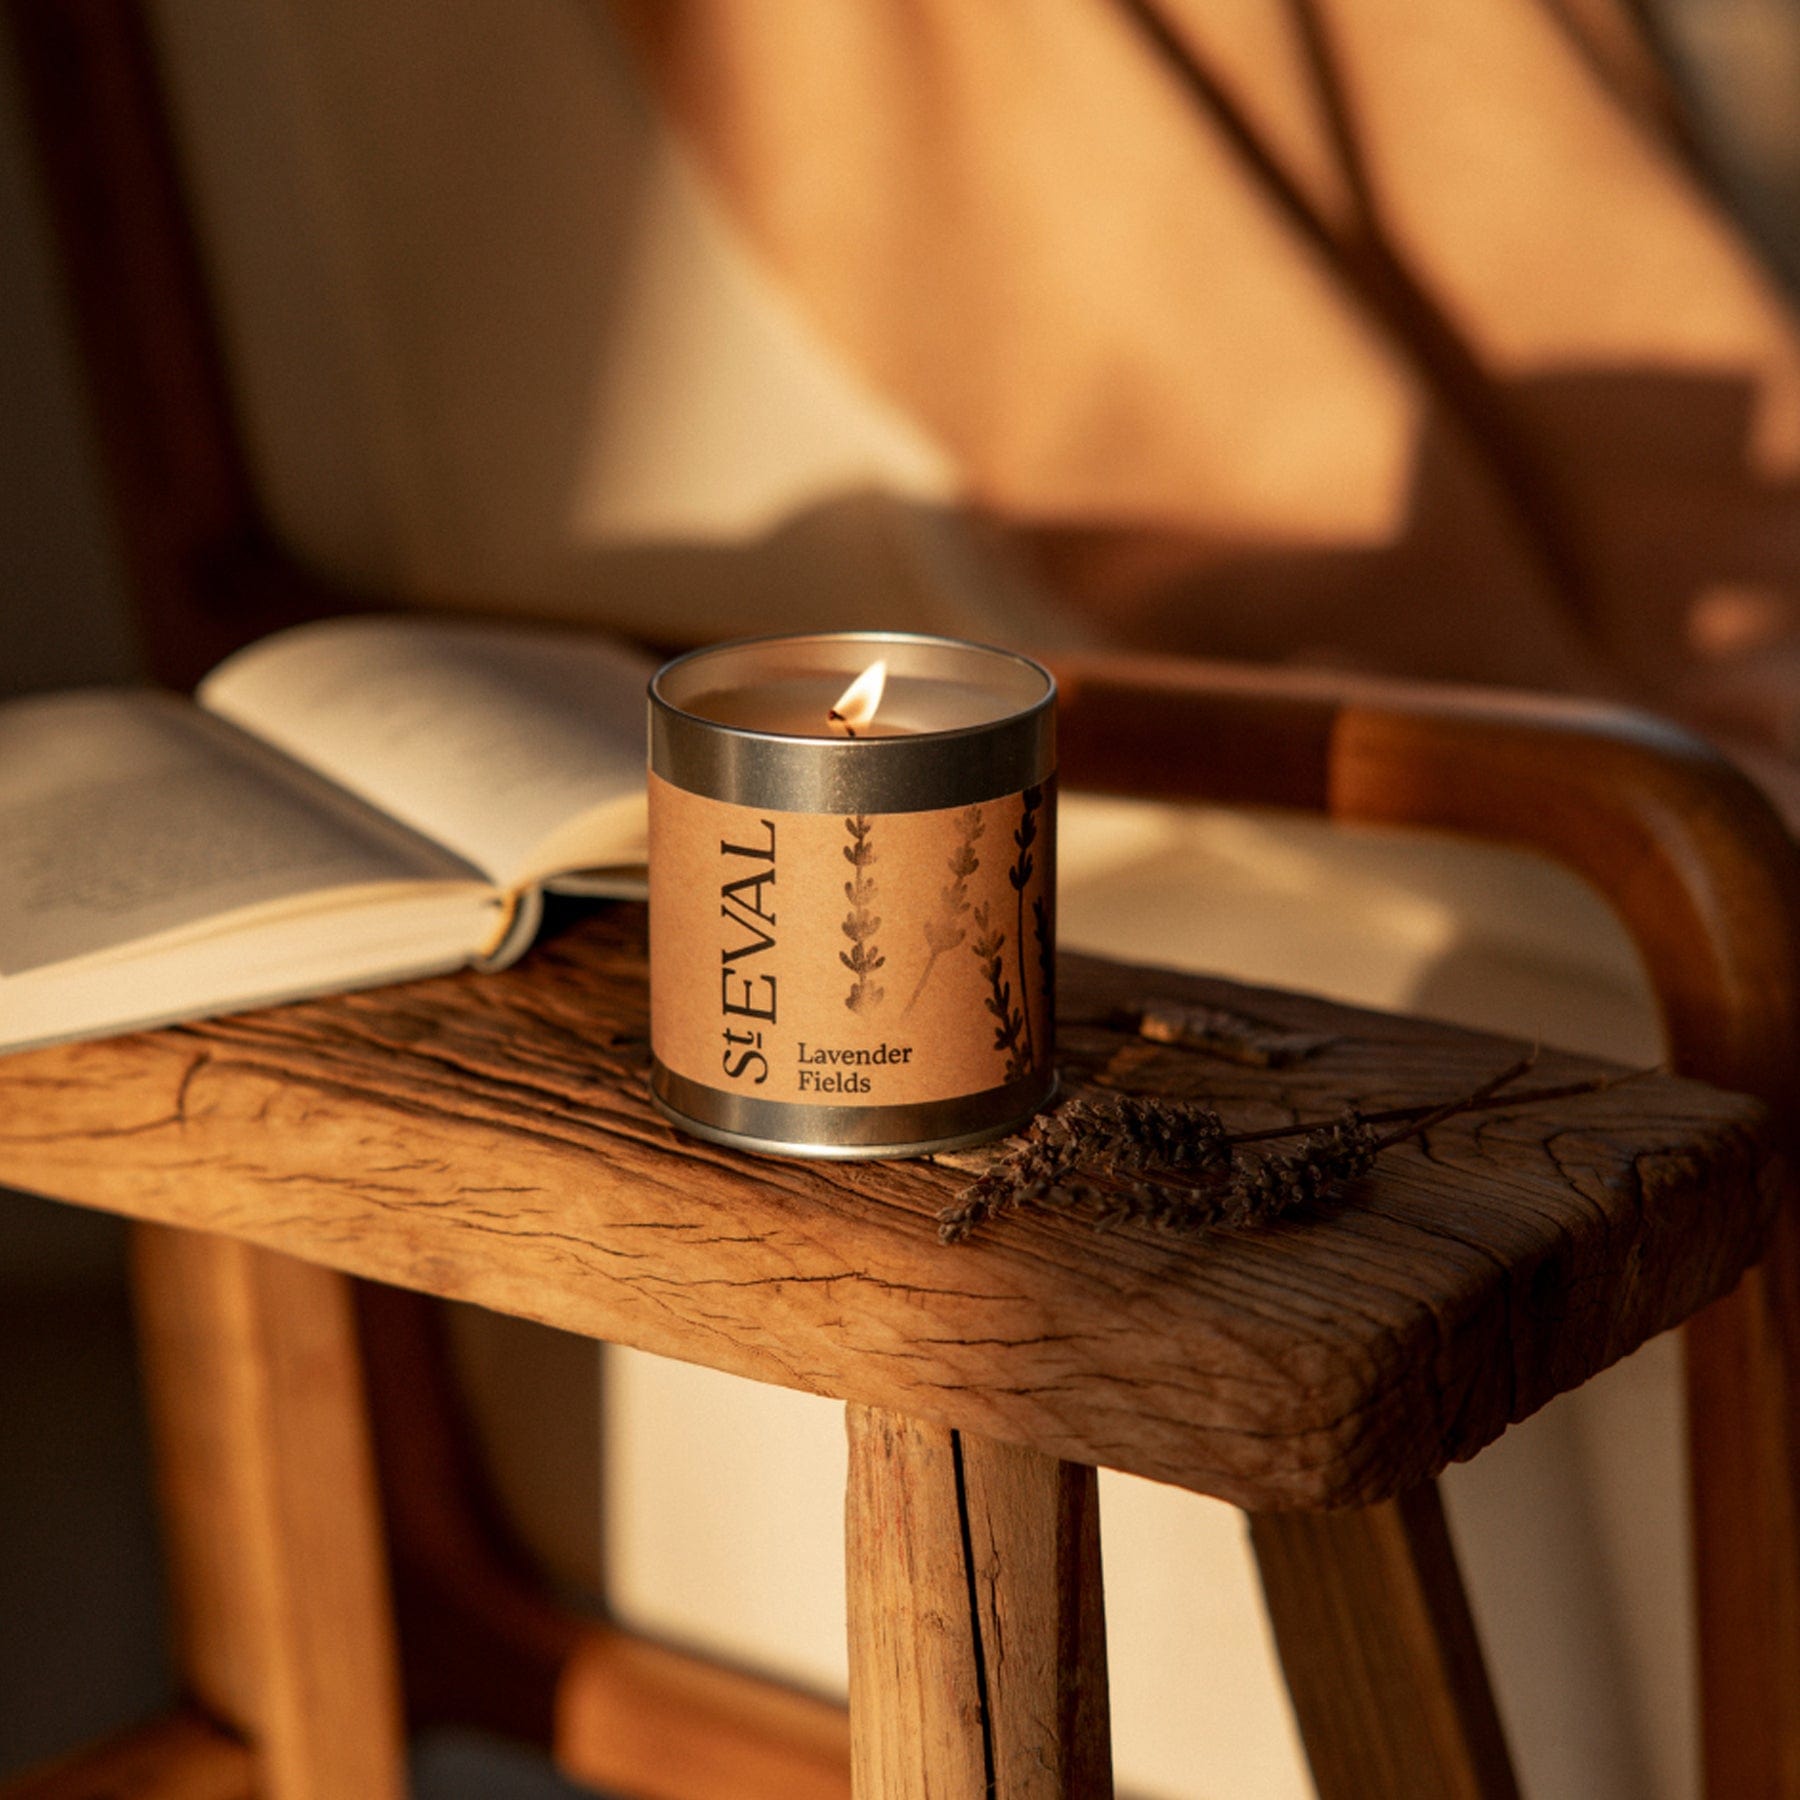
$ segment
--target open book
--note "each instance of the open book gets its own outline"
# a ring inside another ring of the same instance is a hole
[[[232,656],[202,683],[196,704],[161,692],[86,690],[0,704],[0,1048],[112,1032],[477,963],[498,968],[523,951],[538,925],[543,886],[601,895],[643,892],[645,685],[654,665],[619,644],[585,635],[384,616],[333,621],[285,632]]]

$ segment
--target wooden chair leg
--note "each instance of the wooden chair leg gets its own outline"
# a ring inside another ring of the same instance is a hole
[[[1730,1294],[1690,1320],[1685,1333],[1705,1790],[1712,1800],[1796,1800],[1800,1795],[1800,1222],[1786,1214],[1778,1223],[1768,1258]]]
[[[165,1227],[138,1226],[134,1241],[134,1284],[182,1671],[195,1698],[239,1732],[257,1755],[258,1791],[267,1800],[402,1800],[406,1785],[395,1645],[349,1282],[334,1273],[241,1243]]]
[[[1280,1656],[1321,1800],[1516,1800],[1518,1791],[1435,1484],[1425,1484],[1398,1500],[1357,1511],[1252,1515],[1251,1532]]]
[[[849,1730],[843,1706],[627,1633],[558,1601],[513,1538],[489,1489],[454,1388],[439,1304],[423,1296],[365,1282],[356,1287],[386,1511],[413,1724],[475,1728],[538,1745],[577,1783],[648,1800],[846,1799],[849,1793]]]
[[[1095,1471],[874,1408],[850,1405],[847,1539],[853,1791],[866,1800],[985,1794],[1095,1800],[1113,1792]]]

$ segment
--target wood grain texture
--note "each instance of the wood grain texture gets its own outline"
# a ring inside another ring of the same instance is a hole
[[[847,1410],[849,1462],[846,1498],[846,1553],[853,1790],[860,1800],[920,1800],[987,1794],[993,1771],[984,1720],[983,1681],[963,1537],[956,1432],[853,1403]]]
[[[1780,1188],[1756,1105],[1686,1082],[1651,1077],[1571,1101],[1454,1121],[1397,1150],[1345,1201],[1268,1229],[1191,1244],[1135,1227],[1097,1236],[1074,1217],[1019,1214],[956,1250],[937,1244],[931,1217],[965,1177],[929,1162],[828,1165],[758,1158],[680,1138],[648,1108],[642,910],[622,907],[587,921],[501,978],[452,977],[105,1043],[54,1048],[0,1060],[0,1180],[53,1197],[186,1225],[756,1378],[902,1410],[1077,1461],[1123,1468],[1263,1509],[1367,1503],[1407,1489],[1726,1289],[1757,1254]],[[1517,1047],[1475,1034],[1215,982],[1065,957],[1060,1061],[1070,1080],[1205,1094],[1246,1127],[1332,1111],[1350,1095],[1379,1104],[1460,1092],[1512,1060]],[[1334,1041],[1295,1069],[1251,1070],[1141,1040],[1110,1023],[1122,1002],[1148,988],[1183,1002],[1220,1005]],[[1545,1082],[1592,1071],[1591,1062],[1546,1055]]]
[[[400,1800],[406,1791],[399,1686],[348,1282],[332,1271],[222,1237],[145,1225],[134,1236],[134,1281],[181,1670],[195,1697],[238,1730],[256,1753],[260,1791],[270,1800]]]
[[[1067,1795],[1073,1800],[1100,1800],[1112,1792],[1109,1699],[1096,1473],[1091,1467],[1063,1462],[1019,1446],[958,1432],[962,1504],[976,1627],[981,1645],[996,1794]]]
[[[245,1746],[196,1713],[179,1713],[133,1729],[91,1749],[0,1784],[0,1800],[255,1800],[258,1791],[254,1758]]]
[[[1099,1578],[1098,1520],[1093,1471],[874,1408],[848,1408],[847,1558],[854,1792],[871,1800],[933,1800],[988,1793],[1000,1800],[1096,1800],[1111,1793],[1104,1627]]]
[[[1518,1792],[1435,1484],[1426,1484],[1397,1500],[1350,1512],[1252,1516],[1251,1533],[1284,1672],[1321,1800],[1517,1800]]]

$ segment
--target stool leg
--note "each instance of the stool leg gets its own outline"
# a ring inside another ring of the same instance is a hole
[[[345,1277],[265,1250],[200,1233],[140,1224],[134,1233],[134,1283],[182,1672],[192,1693],[253,1746],[264,1800],[402,1800],[405,1776],[396,1658],[349,1283]]]
[[[1096,1488],[1094,1470],[876,1409],[850,1405],[847,1531],[853,1791],[864,1800],[958,1800],[990,1793],[998,1800],[1103,1800],[1112,1790]]]
[[[1280,1656],[1321,1800],[1517,1800],[1517,1789],[1435,1483],[1427,1483],[1394,1502],[1348,1512],[1251,1515],[1251,1532]]]

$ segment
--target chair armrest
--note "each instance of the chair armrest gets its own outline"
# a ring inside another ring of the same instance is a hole
[[[1443,830],[1548,856],[1589,882],[1621,918],[1642,957],[1658,1001],[1675,1065],[1684,1072],[1769,1099],[1784,1114],[1800,1080],[1800,848],[1756,786],[1703,741],[1668,722],[1614,706],[1496,691],[1159,658],[1092,655],[1058,661],[1060,768],[1069,785],[1118,794],[1300,809],[1345,821]]]

